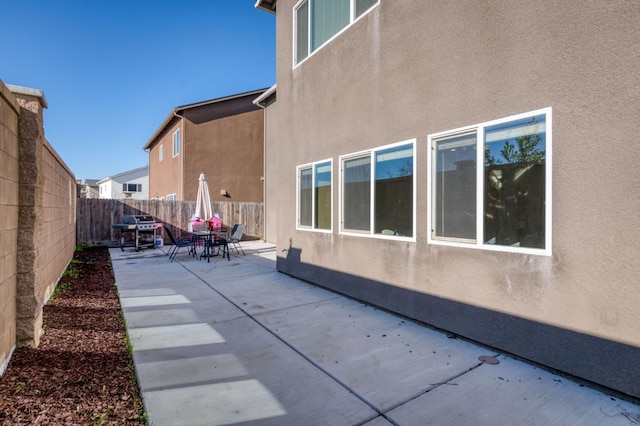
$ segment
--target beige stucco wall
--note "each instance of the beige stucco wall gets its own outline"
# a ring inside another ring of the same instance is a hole
[[[285,175],[277,172],[280,168],[280,152],[278,144],[274,143],[277,139],[279,132],[279,126],[280,121],[276,119],[271,119],[271,115],[277,118],[278,114],[278,102],[276,101],[270,105],[264,110],[265,116],[265,140],[264,145],[265,167],[264,194],[264,208],[265,212],[264,221],[264,240],[275,244],[277,240],[278,202],[278,179],[282,179]],[[268,215],[267,212],[273,212]]]
[[[465,324],[417,302],[422,295],[504,315],[510,322],[490,325],[508,337],[511,326],[521,320],[625,345],[630,350],[640,348],[639,309],[640,253],[640,176],[637,171],[640,153],[635,147],[636,122],[640,114],[640,6],[634,0],[610,2],[559,2],[548,0],[517,8],[509,1],[383,1],[371,12],[297,67],[292,69],[292,8],[297,0],[278,1],[277,28],[277,109],[270,111],[268,126],[279,129],[268,141],[269,222],[276,215],[278,250],[294,248],[300,259],[279,258],[280,269],[438,325],[456,327],[455,332],[465,335]],[[547,107],[553,110],[553,249],[551,257],[427,245],[427,135]],[[417,227],[416,242],[403,242],[338,234],[338,156],[416,138]],[[334,158],[333,233],[325,234],[295,230],[296,165]],[[374,294],[349,282],[364,279],[385,284]],[[477,339],[492,333],[490,344],[510,348],[495,332],[467,336]],[[393,300],[394,289],[407,290],[403,300]],[[530,347],[547,338],[532,334]],[[622,390],[640,393],[636,385]],[[580,357],[577,346],[567,352]],[[340,283],[334,272],[346,277]]]
[[[197,124],[185,119],[185,133],[189,136],[185,141],[184,200],[196,200],[200,173],[206,173],[212,201],[258,202],[263,201],[263,188],[262,184],[263,170],[263,139],[264,113],[262,108]],[[228,192],[228,197],[221,195],[222,188]]]
[[[4,372],[11,354],[16,344],[16,287],[17,275],[16,270],[17,258],[19,174],[18,169],[18,115],[19,107],[17,101],[0,79],[0,209],[2,213],[0,217],[0,375]]]

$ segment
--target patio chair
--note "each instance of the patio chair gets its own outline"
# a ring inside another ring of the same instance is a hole
[[[164,229],[171,242],[172,246],[168,251],[167,254],[169,257],[171,262],[174,260],[177,253],[181,247],[188,247],[190,248],[189,252],[191,253],[191,250],[195,250],[192,239],[188,237],[183,237],[177,240],[175,238],[172,234],[168,227],[164,227]]]
[[[235,250],[239,256],[239,252],[238,247],[242,251],[243,255],[247,256],[246,255],[240,243],[246,226],[245,224],[235,224],[232,229],[231,234],[227,241]]]
[[[213,255],[215,256],[219,255],[221,251],[223,259],[226,256],[230,262],[230,256],[228,242],[229,241],[225,238],[211,235],[211,237],[204,242],[209,246],[207,250],[208,253],[213,253],[214,251],[218,251]],[[207,257],[207,261],[209,262],[209,257]]]

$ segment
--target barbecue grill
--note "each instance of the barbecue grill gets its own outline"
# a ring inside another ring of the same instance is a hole
[[[120,247],[123,252],[125,247],[135,247],[136,252],[143,247],[151,247],[156,248],[156,238],[157,230],[164,225],[160,222],[156,222],[152,216],[148,215],[122,215],[122,223],[112,225],[112,228],[120,231]],[[125,238],[128,233],[130,238]],[[133,233],[133,238],[130,237]]]

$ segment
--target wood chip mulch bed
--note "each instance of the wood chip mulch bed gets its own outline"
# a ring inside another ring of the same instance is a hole
[[[44,331],[38,348],[19,348],[15,350],[5,374],[0,379],[0,425],[28,424],[47,425],[145,425],[145,417],[139,390],[136,384],[132,361],[127,348],[125,328],[123,322],[109,254],[107,248],[87,248],[76,252],[52,299],[45,305],[43,317]]]

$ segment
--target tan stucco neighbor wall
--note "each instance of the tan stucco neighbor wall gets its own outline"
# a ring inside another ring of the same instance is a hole
[[[18,217],[19,174],[18,169],[18,120],[19,106],[16,99],[0,79],[0,212],[0,276],[0,375],[5,371],[12,352],[16,345],[16,304]]]
[[[176,118],[175,122],[164,134],[160,135],[160,140],[149,149],[149,199],[155,199],[153,198],[161,199],[170,194],[176,194],[176,200],[182,200],[182,172],[183,166],[185,133],[182,128],[182,119]],[[173,154],[173,135],[177,129],[181,129],[181,153],[174,157]],[[161,161],[159,152],[162,146],[163,155]]]
[[[498,348],[639,397],[640,371],[633,366],[640,357],[640,261],[640,180],[638,171],[637,124],[640,113],[640,5],[634,0],[607,2],[561,2],[546,0],[525,6],[502,0],[437,2],[381,0],[378,6],[296,67],[292,67],[292,9],[298,0],[280,0],[277,9],[277,109],[269,110],[267,127],[277,129],[276,134],[268,133],[268,220],[277,220],[278,269]],[[551,107],[553,120],[552,217],[552,251],[550,256],[523,254],[427,244],[428,186],[427,135]],[[411,139],[416,139],[416,241],[403,241],[340,234],[339,230],[339,156]],[[333,158],[333,229],[331,234],[296,230],[296,165]]]
[[[150,198],[160,198],[172,193],[176,193],[176,201],[196,201],[200,174],[205,172],[210,188],[210,197],[212,202],[221,201],[261,203],[263,199],[263,184],[264,112],[252,103],[265,89],[262,89],[177,107],[167,117],[144,147],[149,153],[149,174]],[[172,157],[173,135],[177,128],[181,130],[181,151],[179,156]],[[164,147],[162,161],[158,160],[161,143]]]
[[[263,190],[261,178],[263,177],[263,131],[264,111],[260,109],[213,120],[199,124],[184,119],[185,132],[188,136],[185,149],[184,200],[196,200],[199,174],[206,171],[212,201],[262,202]],[[221,195],[221,189],[227,190],[228,196]]]

